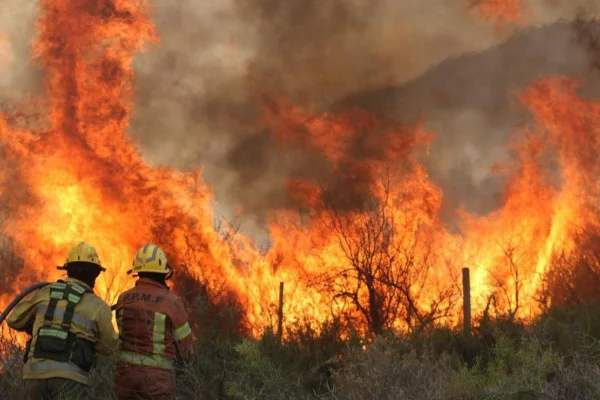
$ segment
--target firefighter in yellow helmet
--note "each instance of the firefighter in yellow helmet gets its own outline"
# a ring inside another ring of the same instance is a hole
[[[149,399],[158,400],[173,399],[175,390],[175,366],[178,361],[189,360],[193,354],[193,337],[183,302],[179,297],[170,292],[166,282],[174,272],[161,248],[152,244],[145,244],[136,254],[133,261],[133,268],[127,272],[139,277],[134,288],[122,293],[119,297],[116,307],[120,338],[119,354],[115,373],[116,393],[119,400],[132,399]]]
[[[11,328],[21,332],[27,332],[31,337],[27,344],[23,377],[25,381],[25,399],[85,399],[88,383],[88,373],[95,364],[96,354],[108,356],[118,349],[118,337],[112,325],[111,307],[93,293],[93,288],[98,275],[106,269],[102,265],[94,248],[81,242],[69,250],[65,263],[57,269],[66,271],[67,278],[41,288],[31,293],[19,302],[8,318],[8,323]]]

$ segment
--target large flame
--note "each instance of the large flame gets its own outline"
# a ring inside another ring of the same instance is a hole
[[[290,193],[303,212],[282,210],[270,224],[271,246],[264,254],[249,239],[236,234],[230,241],[214,230],[211,192],[200,177],[201,171],[186,173],[152,166],[144,160],[127,134],[133,103],[132,57],[146,45],[157,40],[143,1],[113,0],[41,0],[40,34],[34,52],[46,70],[48,125],[37,130],[21,128],[0,118],[0,195],[4,204],[2,234],[13,241],[15,251],[24,262],[23,267],[11,266],[11,287],[0,299],[2,309],[11,295],[32,282],[57,278],[55,266],[61,263],[68,248],[82,239],[96,247],[107,270],[96,291],[109,302],[132,283],[125,273],[137,248],[150,240],[164,247],[175,265],[214,290],[225,287],[238,296],[254,335],[276,323],[279,282],[285,282],[285,324],[307,321],[317,324],[338,316],[351,319],[364,329],[385,326],[404,330],[432,320],[449,324],[459,320],[459,270],[468,266],[472,273],[472,294],[476,313],[493,303],[497,311],[528,319],[541,311],[535,298],[553,258],[576,248],[572,239],[577,228],[597,224],[598,127],[600,122],[600,103],[581,99],[573,82],[558,77],[539,81],[518,96],[535,117],[535,123],[516,132],[512,147],[515,162],[497,168],[507,179],[504,206],[487,216],[475,216],[461,211],[461,235],[449,232],[438,218],[443,194],[429,179],[421,162],[433,137],[420,126],[383,127],[363,112],[317,115],[276,100],[265,105],[265,125],[284,145],[298,146],[325,161],[323,182],[313,182],[300,174],[289,181]]]
[[[459,211],[462,220],[460,236],[448,232],[437,218],[442,194],[429,180],[413,154],[426,137],[418,129],[410,131],[396,129],[381,133],[354,120],[351,124],[343,117],[301,115],[300,111],[291,107],[280,113],[275,130],[287,140],[291,138],[319,149],[337,165],[357,137],[366,135],[373,144],[369,149],[375,155],[380,147],[377,159],[351,160],[352,187],[359,187],[366,173],[375,184],[375,189],[369,193],[389,205],[399,240],[403,241],[402,252],[393,252],[397,256],[412,255],[413,269],[418,269],[419,251],[421,262],[427,254],[427,280],[421,284],[418,275],[413,276],[412,289],[418,289],[419,308],[425,309],[443,293],[445,285],[454,285],[462,267],[470,268],[472,276],[472,295],[475,308],[479,312],[493,305],[496,311],[530,319],[540,312],[540,304],[536,299],[553,258],[571,252],[575,244],[571,238],[584,227],[592,228],[597,225],[597,185],[595,178],[599,167],[597,141],[598,103],[583,99],[575,93],[576,83],[564,78],[553,77],[537,82],[518,96],[521,103],[535,115],[535,124],[519,128],[511,145],[514,155],[514,163],[497,167],[497,172],[506,175],[505,203],[501,208],[485,216],[478,216]],[[321,262],[321,271],[345,270],[353,258],[347,253],[345,231],[341,235],[326,222],[330,209],[312,218],[310,229],[303,234],[317,239],[315,243],[295,247],[295,251],[280,251],[297,261],[305,252]],[[321,196],[305,182],[292,187],[312,205]],[[290,227],[272,231],[277,247],[289,240]],[[382,189],[390,170],[390,160],[397,174],[402,168],[401,177],[386,190]],[[368,225],[360,220],[368,215],[364,212],[351,211],[349,218],[364,227]],[[343,229],[350,234],[354,231],[354,244],[362,240],[356,226],[351,224]],[[459,311],[455,307],[449,314],[449,320],[456,321]],[[302,258],[297,264],[305,266],[312,263]],[[330,244],[326,249],[316,248],[317,244]],[[419,236],[424,230],[427,240]],[[343,195],[357,196],[349,191]]]

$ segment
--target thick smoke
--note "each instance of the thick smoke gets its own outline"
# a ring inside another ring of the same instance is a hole
[[[12,101],[22,100],[25,95],[39,91],[42,82],[41,70],[36,64],[31,55],[31,46],[37,35],[35,21],[38,15],[36,0],[3,0],[0,4],[0,102],[6,103]]]
[[[494,206],[501,183],[488,173],[491,165],[505,157],[505,144],[520,116],[513,109],[511,90],[522,88],[529,81],[549,73],[583,74],[591,64],[588,48],[569,22],[558,28],[541,25],[594,13],[595,1],[523,0],[527,8],[522,22],[499,29],[466,11],[462,0],[333,0],[326,2],[314,0],[225,0],[221,1],[153,0],[152,16],[162,40],[136,59],[136,109],[130,133],[138,138],[143,152],[151,162],[187,169],[203,166],[206,179],[227,214],[240,204],[248,216],[260,219],[287,202],[286,179],[293,174],[322,165],[318,162],[281,150],[261,127],[261,112],[258,99],[264,96],[280,96],[301,107],[318,110],[362,106],[386,119],[408,123],[423,115],[427,127],[437,135],[429,167],[434,180],[444,189],[447,208],[462,204],[481,213]],[[39,71],[29,57],[36,13],[34,0],[4,0],[0,5],[0,30],[9,40],[12,57],[8,68],[0,62],[0,70],[10,72],[0,77],[0,97],[9,102],[39,88]],[[524,27],[527,31],[512,35]]]
[[[357,105],[388,121],[409,121],[423,118],[428,129],[436,134],[427,163],[432,179],[442,187],[449,219],[456,206],[463,206],[472,211],[485,213],[499,206],[502,199],[501,193],[504,187],[501,177],[490,173],[494,164],[505,161],[510,157],[507,146],[509,139],[519,131],[518,125],[528,122],[530,118],[516,100],[515,93],[524,89],[534,81],[550,75],[565,75],[582,81],[581,93],[591,97],[600,98],[600,70],[596,67],[598,55],[593,44],[597,42],[599,23],[564,21],[520,31],[503,43],[487,50],[446,60],[420,77],[405,84],[353,95],[336,106],[341,109]]]
[[[321,110],[349,94],[405,82],[446,58],[467,51],[483,49],[500,39],[492,26],[465,14],[460,2],[421,1],[401,2],[387,0],[335,1],[297,0],[281,2],[265,0],[240,0],[227,4],[199,7],[193,1],[157,2],[155,18],[163,44],[139,59],[137,83],[139,101],[133,132],[139,136],[146,152],[154,161],[188,168],[204,165],[207,182],[213,187],[220,202],[232,206],[240,203],[250,215],[262,217],[286,202],[286,181],[291,173],[320,163],[307,161],[294,154],[282,154],[269,135],[262,131],[257,97],[267,95],[284,97],[297,106]]]
[[[139,135],[148,155],[158,162],[189,168],[201,165],[220,202],[232,206],[240,203],[249,214],[261,217],[286,203],[286,180],[291,173],[312,176],[323,166],[319,160],[282,152],[261,128],[257,96],[265,94],[286,97],[292,104],[311,109],[350,108],[357,104],[396,122],[410,122],[423,115],[428,128],[437,135],[429,167],[433,179],[444,188],[445,206],[449,212],[461,204],[474,211],[485,212],[497,206],[503,182],[489,172],[494,163],[506,158],[505,144],[522,115],[515,112],[511,93],[545,74],[569,73],[579,77],[590,63],[586,46],[582,45],[568,22],[557,28],[546,26],[560,19],[593,14],[594,2],[527,0],[522,22],[499,29],[465,12],[463,1],[333,0],[325,3],[314,0],[240,0],[203,8],[186,1],[157,3],[156,20],[164,44],[143,58],[138,76],[139,102],[134,134]],[[375,93],[371,102],[364,93]]]

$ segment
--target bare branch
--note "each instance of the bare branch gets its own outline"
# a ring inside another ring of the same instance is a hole
[[[392,195],[393,176],[389,169],[383,169],[384,178],[377,193],[352,202],[357,205],[356,209],[349,210],[341,206],[335,194],[324,190],[324,217],[348,263],[333,271],[327,270],[312,282],[334,292],[333,301],[344,299],[351,302],[367,323],[371,332],[377,334],[401,324],[410,331],[421,331],[441,319],[448,316],[457,299],[455,287],[451,284],[433,293],[425,293],[429,283],[432,266],[436,257],[431,236],[416,211],[403,206],[404,201]]]

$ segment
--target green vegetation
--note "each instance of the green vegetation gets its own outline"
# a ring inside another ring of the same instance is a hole
[[[228,332],[225,336],[217,327],[204,324],[202,334],[198,335],[197,356],[193,362],[183,367],[178,376],[178,399],[321,399],[339,400],[422,399],[570,399],[600,399],[600,308],[592,303],[569,308],[551,309],[538,319],[528,324],[523,324],[506,319],[479,319],[472,337],[466,341],[458,331],[445,328],[433,328],[415,337],[400,337],[384,331],[365,346],[361,338],[355,336],[345,340],[339,340],[339,324],[324,326],[319,334],[300,326],[288,331],[288,337],[280,344],[276,336],[269,332],[256,341]],[[21,350],[8,339],[1,344],[7,353],[2,362],[4,372],[0,377],[0,398],[18,398],[22,387],[20,378]],[[94,373],[90,399],[112,399],[112,360],[102,359]],[[220,324],[224,319],[214,319]]]

